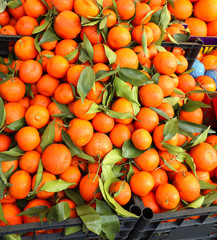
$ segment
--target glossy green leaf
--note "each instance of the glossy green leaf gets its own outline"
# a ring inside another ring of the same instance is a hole
[[[65,192],[68,198],[69,198],[75,202],[77,206],[78,204],[78,206],[80,205],[84,205],[85,203],[85,202],[79,193],[74,190],[68,189],[66,189]]]
[[[217,145],[216,143],[213,147],[217,152]]]
[[[153,81],[154,81],[155,84],[158,84],[160,75],[159,73],[155,73],[151,79]]]
[[[42,149],[42,151],[44,151],[46,147],[47,147],[54,142],[55,132],[55,120],[53,120],[46,128],[42,136],[41,135],[41,140],[40,145]]]
[[[157,45],[154,47],[156,48],[158,52],[166,52],[167,51],[164,47]]]
[[[99,26],[100,31],[101,30],[104,29],[107,25],[107,17],[105,17],[100,21]]]
[[[0,79],[4,79],[0,81],[0,84],[2,84],[9,80],[10,79],[10,75],[9,77],[8,75],[3,73],[4,72],[0,72]]]
[[[46,30],[39,42],[39,46],[40,45],[47,42],[51,42],[56,40],[60,40],[60,39],[56,34],[53,29],[50,28]]]
[[[34,193],[39,186],[41,182],[43,175],[43,167],[41,159],[40,159],[37,171],[36,179],[33,191]]]
[[[202,205],[204,201],[205,197],[203,196],[198,197],[196,200],[195,200],[185,207],[186,208],[200,208]]]
[[[2,204],[0,202],[0,220],[7,224],[8,224],[7,220],[5,218],[4,213],[2,208]]]
[[[195,176],[197,176],[196,171],[196,166],[193,159],[189,154],[185,153],[186,154],[185,159],[185,161],[194,173]]]
[[[148,48],[147,47],[147,38],[146,33],[147,32],[143,31],[142,38],[142,46],[145,56],[147,57]]]
[[[149,107],[151,109],[157,113],[159,115],[163,117],[167,120],[168,120],[172,119],[163,111],[157,108]]]
[[[117,74],[120,68],[118,66],[116,69],[111,71],[107,71],[101,70],[96,73],[96,81],[99,81],[107,77],[109,77],[113,75]]]
[[[129,163],[129,170],[127,174],[127,182],[129,183],[131,178],[134,174],[134,172],[133,168],[132,163]]]
[[[120,69],[118,73],[119,77],[125,82],[128,82],[135,86],[141,86],[146,84],[149,83],[150,80],[148,76],[147,76],[143,73],[138,70],[130,68],[125,67]]]
[[[38,216],[39,214],[39,213],[43,212],[48,211],[49,208],[46,206],[38,206],[30,208],[29,208],[26,210],[17,215],[18,216],[30,216],[28,217]]]
[[[177,88],[174,89],[174,93],[175,93],[179,95],[183,95],[184,98],[185,94],[182,90],[181,90]]]
[[[33,100],[34,98],[34,96],[32,91],[31,84],[26,84],[26,93],[25,91],[26,96],[31,97]]]
[[[22,2],[19,0],[17,1],[9,1],[7,5],[7,7],[13,9],[18,7],[22,5]]]
[[[70,216],[70,208],[67,202],[61,202],[51,208],[48,213],[47,216],[47,218],[49,221],[52,220],[59,222],[61,222],[69,218]]]
[[[45,30],[49,24],[48,20],[46,23],[46,20],[44,24],[43,22],[43,24],[38,26],[37,28],[36,26],[32,32],[32,34],[36,34]]]
[[[178,119],[176,118],[174,118],[166,122],[165,126],[164,127],[163,133],[164,139],[164,141],[166,141],[170,139],[175,136],[178,132],[179,128]]]
[[[18,131],[25,126],[26,126],[25,118],[24,117],[20,119],[8,125],[7,124],[7,128],[9,128],[9,129],[14,131]]]
[[[183,111],[190,112],[197,110],[199,108],[210,108],[212,107],[200,101],[193,101],[189,99],[188,98],[188,102],[183,105],[182,108]]]
[[[93,69],[89,66],[88,66],[81,72],[77,85],[77,89],[78,93],[81,97],[82,101],[82,103],[89,92],[92,88],[95,82],[95,73]]]
[[[175,40],[175,41],[179,43],[188,41],[189,40],[189,36],[185,34],[181,33],[177,33],[179,34],[174,34],[173,37]]]
[[[65,230],[65,236],[72,235],[70,234],[76,233],[80,231],[81,231],[81,226],[75,226],[71,227],[66,227]]]
[[[96,212],[100,214],[100,217],[102,226],[102,230],[105,234],[107,238],[107,239],[114,240],[115,238],[116,233],[118,233],[120,229],[120,224],[119,220],[117,216],[105,202],[101,200],[96,199]]]
[[[92,45],[87,37],[85,33],[84,32],[83,40],[84,46],[83,47],[86,51],[88,55],[90,60],[92,61],[93,59],[94,53]]]
[[[1,152],[4,154],[11,156],[18,157],[24,154],[24,150],[23,152],[17,145],[16,147],[12,148],[8,151]]]
[[[99,110],[99,105],[94,102],[93,102],[90,107],[89,110],[85,113],[87,114],[101,112],[100,108]]]
[[[104,183],[108,178],[113,177],[115,177],[113,166],[114,165],[110,165],[104,164],[102,165],[102,169],[101,178]]]
[[[54,192],[58,192],[64,190],[73,185],[76,185],[76,183],[73,183],[67,182],[61,179],[57,179],[59,180],[51,180],[45,183],[40,189],[40,191]]]
[[[173,107],[179,103],[177,102],[181,99],[178,97],[166,97],[168,98],[164,98],[163,102],[167,102],[168,103],[172,106],[173,106]]]
[[[70,61],[76,57],[79,51],[79,48],[74,49],[72,52],[71,52],[65,56],[64,57],[69,61]]]
[[[205,141],[207,138],[210,127],[210,125],[204,132],[194,138],[191,142],[192,143],[194,143],[190,146],[192,147],[197,145],[203,142],[205,142]]]
[[[166,29],[167,28],[170,21],[170,15],[169,11],[167,7],[167,4],[165,4],[161,12],[160,17],[160,21],[159,26],[160,24],[165,31]]]
[[[12,174],[14,172],[15,166],[12,166],[8,171],[4,172],[4,175],[7,180],[9,179],[9,178]]]
[[[2,153],[0,153],[0,162],[5,161],[12,161],[17,160],[17,156],[12,156]]]
[[[177,45],[179,44],[173,37],[171,34],[167,33],[167,36],[171,42]],[[177,63],[179,66],[179,61],[177,58]]]
[[[7,5],[7,1],[6,0],[2,0],[1,2],[0,0],[0,13],[1,13],[6,9]]]
[[[72,118],[74,116],[70,111],[67,106],[67,105],[62,104],[58,102],[53,98],[52,99],[53,101],[57,106],[60,111],[66,114],[70,114],[69,115],[71,114]]]
[[[182,120],[178,120],[179,124],[179,128],[180,128],[188,132],[192,133],[196,132],[194,133],[200,133],[204,132],[207,128],[207,126],[200,124],[198,124]],[[209,129],[208,133],[217,133],[214,130],[210,129]]]
[[[136,148],[135,147],[132,142],[130,138],[129,140],[125,141],[122,147],[122,156],[126,158],[135,158],[139,156],[143,153],[145,152],[140,150],[139,150]]]
[[[205,198],[203,202],[203,205],[206,207],[210,206],[214,200],[215,201],[217,198],[217,191],[215,190],[212,191],[205,195]]]
[[[6,235],[4,236],[4,240],[22,240],[21,236],[17,234],[8,234],[10,235]]]
[[[5,111],[3,99],[0,97],[0,129],[1,129],[5,122],[6,115],[6,111]]]
[[[95,159],[92,156],[88,155],[81,150],[81,149],[76,146],[75,145],[72,140],[68,133],[67,132],[63,130],[62,132],[62,136],[63,140],[68,147],[73,157],[75,155],[84,159],[88,160],[88,161],[93,163],[94,161],[95,163]]]
[[[163,144],[164,149],[165,147],[169,153],[175,155],[179,153],[183,153],[186,151],[180,147],[169,144],[165,142]]]
[[[121,149],[117,148],[115,148],[109,152],[104,158],[102,162],[103,165],[113,165],[119,161],[121,161],[123,158]]]
[[[77,206],[76,208],[78,216],[79,216],[87,228],[91,231],[98,235],[101,233],[102,228],[100,215],[95,211],[95,209],[87,205],[83,205],[81,206]]]
[[[115,64],[116,59],[116,55],[114,51],[109,48],[108,46],[104,44],[103,47],[104,45],[105,53],[109,61],[109,63],[111,66],[114,62]]]
[[[209,183],[205,181],[199,180],[200,185],[200,189],[202,190],[207,189],[216,189],[217,187],[217,186]]]
[[[162,157],[160,157],[161,159],[164,163],[165,164],[161,165],[161,167],[165,166],[172,170],[173,171],[177,172],[177,170],[169,163],[172,163],[173,160],[177,160],[176,159],[175,155],[173,158],[173,159],[172,158],[169,162]]]

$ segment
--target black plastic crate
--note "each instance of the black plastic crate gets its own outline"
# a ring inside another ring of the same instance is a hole
[[[10,43],[14,43],[22,37],[23,36],[17,35],[0,35],[0,56],[2,57],[6,57],[8,56]]]

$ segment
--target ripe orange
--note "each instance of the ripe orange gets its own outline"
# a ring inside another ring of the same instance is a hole
[[[178,84],[177,88],[178,88],[184,92],[185,93],[186,93],[193,90],[195,86],[195,79],[189,74],[182,74],[178,76],[179,81]]]
[[[97,81],[96,83],[95,81],[95,90],[93,90],[93,88],[90,90],[86,97],[88,99],[93,101],[98,104],[100,104],[101,103],[103,98],[103,94],[105,90],[105,88],[103,84],[101,82]]]
[[[210,22],[215,20],[216,18],[217,20],[217,4],[215,0],[208,0],[206,1],[202,0],[198,0],[194,5],[194,15],[195,17],[207,22]]]
[[[153,213],[160,213],[160,207],[157,202],[155,196],[154,192],[150,191],[145,197],[141,197],[142,202],[143,202],[144,207],[147,207],[152,209]]]
[[[173,155],[171,154],[167,151],[159,151],[160,160],[160,164],[159,164],[162,169],[169,172],[174,170],[170,168],[170,166],[175,169],[177,170],[180,167],[181,163],[182,162],[178,161],[176,155]],[[168,163],[170,164],[167,164]]]
[[[73,86],[77,87],[77,83],[79,79],[81,73],[84,69],[85,67],[82,65],[71,65],[67,72],[67,79],[68,83],[72,84]]]
[[[4,173],[8,171],[13,167],[13,173],[18,167],[18,160],[15,160],[11,161],[2,161],[1,166],[2,170]]]
[[[174,111],[173,107],[168,103],[166,102],[162,102],[162,104],[157,108],[159,109],[166,113],[170,118],[173,118],[174,114],[175,114]],[[159,119],[160,121],[165,120],[165,118],[159,115]]]
[[[63,83],[59,85],[56,89],[54,93],[54,99],[58,102],[62,104],[67,104],[71,103],[74,99],[74,95],[71,87],[69,83]]]
[[[130,139],[131,137],[131,133],[127,126],[123,124],[116,124],[111,131],[109,135],[110,138],[113,145],[119,148],[121,148],[123,146],[124,142]]]
[[[6,151],[8,150],[10,146],[12,141],[10,137],[4,134],[0,134],[0,152]]]
[[[24,10],[26,14],[27,15],[37,19],[40,15],[44,15],[47,11],[46,6],[39,0],[26,0],[23,6],[24,6]]]
[[[36,58],[37,62],[40,58],[42,61],[43,72],[47,72],[47,63],[49,58],[48,57],[48,56],[52,56],[51,57],[55,55],[53,52],[53,51],[46,50],[42,50],[40,55],[39,53]]]
[[[39,152],[35,151],[27,151],[29,152],[25,152],[20,158],[19,161],[19,165],[20,169],[21,169],[31,174],[33,174],[37,172],[38,166],[40,160],[41,154]]]
[[[192,36],[197,36],[206,37],[207,35],[207,27],[206,23],[202,20],[197,18],[191,17],[186,19],[185,18],[185,23],[189,25],[187,25],[188,29],[189,27],[190,33]]]
[[[153,171],[149,173],[152,175],[152,176],[154,180],[154,186],[152,191],[154,191],[155,192],[158,186],[162,184],[168,183],[168,173],[170,172],[166,172],[164,169],[160,168],[157,168]]]
[[[93,52],[94,50],[93,61],[95,63],[107,63],[108,61],[108,59],[105,52],[105,48],[104,48],[103,44],[96,44],[94,45],[93,46]]]
[[[188,97],[192,100],[195,101],[201,101],[202,102],[205,96],[205,93],[191,93],[191,95],[190,93]],[[202,92],[203,89],[201,87],[197,86],[195,86],[193,90],[201,90]]]
[[[51,103],[51,99],[48,97],[43,95],[37,94],[35,96],[34,94],[34,99],[31,99],[29,104],[30,106],[35,105],[39,105],[43,107],[47,108],[50,103]]]
[[[70,199],[62,199],[57,203],[66,202],[67,202],[69,206],[70,210],[70,218],[77,218],[78,217],[76,209],[76,205],[75,202]]]
[[[78,186],[82,176],[81,173],[78,168],[74,166],[70,166],[68,169],[61,174],[60,173],[59,178],[67,182],[74,183],[76,184],[69,187],[70,188],[74,188]]]
[[[10,19],[10,15],[7,9],[4,10],[4,11],[0,13],[0,23],[3,28],[5,25],[8,25]]]
[[[137,55],[138,58],[141,65],[144,65],[148,62],[150,55],[148,48],[146,54],[145,53],[143,50],[142,46],[137,46],[133,48],[133,50]]]
[[[115,201],[121,205],[125,205],[130,201],[131,197],[131,191],[130,187],[128,183],[124,181],[117,181],[112,183],[109,188],[109,193],[113,195],[115,200]],[[116,195],[115,197],[114,195],[118,193],[117,197]]]
[[[217,56],[210,54],[209,55],[205,55],[202,59],[201,61],[204,65],[206,70],[210,70],[215,69],[217,68]]]
[[[203,120],[203,113],[201,108],[199,108],[191,112],[189,112],[182,110],[179,112],[179,119],[182,120],[191,122],[199,124],[202,124]]]
[[[24,16],[20,18],[16,23],[15,27],[18,34],[19,35],[31,36],[34,29],[34,28],[38,26],[38,23],[36,19],[32,17],[28,16]]]
[[[21,211],[15,204],[3,203],[2,206],[3,213],[5,218],[8,223],[8,225],[15,225],[22,224],[23,220],[22,216],[16,216],[21,213]],[[0,226],[2,226],[2,227],[7,225],[6,223],[1,220],[0,221]]]
[[[75,116],[81,119],[86,120],[90,120],[94,118],[96,114],[97,113],[87,113],[93,103],[93,101],[86,98],[85,98],[83,102],[82,101],[81,99],[80,99],[76,101],[75,102],[73,106],[73,112]]]
[[[196,82],[200,84],[201,87],[208,91],[210,91],[214,92],[216,89],[215,81],[210,77],[205,75],[204,76],[200,76],[195,79]]]
[[[174,83],[170,76],[166,75],[160,75],[158,83],[158,85],[162,90],[164,94],[164,97],[166,97],[170,95],[174,90],[175,86],[174,87]]]
[[[188,68],[188,61],[185,57],[180,54],[176,54],[176,57],[180,63],[177,65],[177,68],[175,72],[176,74],[180,74],[185,72]]]
[[[104,40],[103,39],[102,34],[98,32],[97,25],[92,25],[94,26],[86,26],[82,27],[82,29],[80,33],[80,37],[83,42],[84,34],[85,32],[85,34],[93,46],[94,45],[98,43],[103,43]]]
[[[92,0],[75,0],[74,3],[74,10],[77,14],[86,18],[98,16],[96,15],[99,13],[99,9],[96,3]]]
[[[106,23],[108,28],[109,28],[115,25],[117,20],[117,16],[115,12],[113,10],[109,9],[103,9],[102,12],[104,16],[107,16],[107,23]]]
[[[95,74],[97,74],[97,72],[102,71],[100,70],[105,71],[110,71],[110,69],[106,64],[102,63],[98,63],[93,66],[93,71],[94,69]],[[110,77],[106,77],[100,80],[101,82],[105,82],[109,80]]]
[[[107,133],[111,131],[113,129],[115,122],[113,118],[101,112],[100,112],[98,113],[97,113],[95,117],[92,120],[92,124],[95,130],[102,133]]]
[[[132,134],[132,135],[131,139],[135,147],[140,150],[144,150],[148,149],[151,145],[152,141],[152,138],[149,132],[145,129],[139,129],[135,130]]]
[[[192,3],[188,0],[178,0],[173,3],[174,4],[174,8],[170,3],[168,6],[168,8],[171,13],[176,19],[180,20],[184,20],[191,16],[192,14],[193,7]]]
[[[55,55],[55,56],[49,59],[47,63],[47,72],[51,77],[58,78],[63,78],[66,74],[69,68],[69,64],[68,62],[64,57],[59,55]]]
[[[207,36],[217,36],[217,19],[211,22],[207,23]]]
[[[136,5],[136,9],[135,18],[130,22],[134,25],[132,26],[138,26],[142,24],[145,24],[149,22],[151,18],[151,16],[146,17],[146,16],[151,10],[151,9],[148,4],[139,2],[137,2]]]
[[[154,40],[154,37],[153,32],[151,28],[145,25],[146,26],[140,25],[134,28],[132,32],[132,36],[133,40],[137,42],[141,45],[142,45],[142,37],[144,32],[145,32],[147,44],[148,47]]]

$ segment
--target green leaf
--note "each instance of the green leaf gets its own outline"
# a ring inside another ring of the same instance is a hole
[[[77,232],[81,231],[81,226],[75,226],[71,227],[66,227],[65,230],[65,236],[67,236]]]
[[[0,0],[0,13],[1,13],[6,9],[7,5],[7,1],[6,0],[2,0],[1,2]]]
[[[148,51],[147,44],[147,40],[146,33],[147,32],[143,31],[142,38],[142,47],[145,55],[147,58],[147,52]]]
[[[36,179],[33,191],[34,193],[39,186],[41,182],[43,175],[43,167],[41,159],[40,159],[37,171]]]
[[[158,84],[160,75],[159,73],[155,73],[151,79],[153,81],[154,81],[155,84]]]
[[[199,180],[200,185],[200,189],[202,190],[207,189],[216,189],[217,187],[217,186],[201,180]]]
[[[140,150],[139,150],[136,148],[135,147],[132,142],[130,138],[129,140],[125,141],[122,147],[122,156],[126,158],[135,158],[139,156],[143,153],[145,152]]]
[[[74,49],[72,52],[71,52],[64,57],[69,61],[70,61],[75,58],[79,51],[79,48]]]
[[[0,202],[0,220],[7,224],[8,224],[7,220],[5,218],[4,213],[2,208],[2,204]]]
[[[101,179],[104,183],[108,178],[115,177],[113,165],[107,165],[103,164],[102,167]],[[101,188],[100,189],[101,191]]]
[[[54,142],[55,132],[55,120],[53,120],[46,128],[42,136],[41,137],[41,141],[40,145],[42,149],[42,151],[44,151],[46,147],[47,147]]]
[[[119,161],[121,161],[123,158],[121,149],[117,148],[116,148],[112,150],[104,157],[104,158],[102,162],[103,165],[113,165]]]
[[[12,161],[17,160],[17,156],[12,156],[2,153],[0,153],[0,162],[5,161]]]
[[[175,40],[175,41],[179,43],[188,41],[189,40],[189,36],[185,34],[181,33],[177,33],[179,34],[174,34],[173,37]]]
[[[167,102],[168,103],[172,106],[173,106],[173,107],[179,103],[177,102],[181,99],[178,97],[166,97],[168,98],[164,98],[163,102]]]
[[[8,125],[7,124],[7,128],[9,128],[9,129],[14,131],[18,131],[25,126],[26,126],[25,117],[22,118]]]
[[[39,42],[39,46],[40,45],[47,42],[51,42],[56,40],[60,40],[60,39],[56,34],[53,29],[50,28],[46,30]]]
[[[90,162],[95,162],[95,160],[92,156],[88,155],[85,153],[80,149],[76,146],[75,145],[72,140],[68,133],[64,130],[62,132],[62,136],[63,140],[68,147],[73,157],[75,155],[89,161]]]
[[[210,125],[204,132],[194,138],[191,142],[192,143],[194,143],[190,146],[192,147],[197,145],[203,142],[205,142],[205,141],[207,138],[210,127]]]
[[[64,190],[73,185],[76,185],[76,183],[67,182],[61,179],[57,179],[59,180],[51,180],[45,183],[40,189],[40,191],[53,192],[58,192]]]
[[[95,82],[95,73],[93,69],[89,66],[88,66],[81,72],[77,85],[77,89],[78,93],[81,97],[82,101],[82,103],[89,92],[92,88]]]
[[[110,49],[107,45],[104,44],[103,47],[104,45],[105,53],[109,61],[110,66],[111,65],[116,62],[116,53]]]
[[[32,32],[32,34],[36,34],[45,30],[49,24],[50,23],[45,21],[45,23],[42,23],[44,24],[38,26],[37,28],[36,26]]]
[[[129,163],[129,170],[127,174],[127,182],[129,183],[132,176],[133,174],[134,176],[134,172],[133,168],[132,163]]]
[[[85,203],[85,202],[81,196],[80,194],[75,191],[70,189],[66,189],[65,192],[68,198],[69,198],[75,202],[77,206],[78,204],[78,206],[80,205],[84,205]]]
[[[154,47],[156,48],[158,52],[166,52],[167,51],[164,47],[157,45]]]
[[[169,153],[175,155],[179,153],[183,153],[186,151],[180,147],[169,144],[165,142],[163,144],[164,149],[165,147]]]
[[[40,54],[41,52],[41,48],[39,44],[39,40],[43,33],[41,32],[39,33],[35,36],[34,43],[36,49]],[[38,61],[41,65],[42,63],[42,59],[40,55],[40,59]],[[31,84],[27,84],[25,85],[29,85]]]
[[[2,84],[6,82],[10,79],[10,75],[9,77],[8,75],[3,73],[4,72],[0,72],[0,79],[4,79],[0,81],[0,84]]]
[[[53,98],[52,97],[53,102],[57,105],[58,109],[62,112],[69,115],[71,114],[72,118],[75,116],[70,112],[70,111],[67,106],[67,105],[62,104],[58,102]]]
[[[181,109],[184,111],[189,112],[191,112],[197,110],[199,108],[210,108],[212,107],[200,101],[193,101],[189,99],[188,98],[188,102],[183,105]]]
[[[194,133],[201,133],[207,129],[207,126],[200,124],[198,124],[182,120],[178,120],[179,124],[179,128],[180,128],[188,132],[192,133],[196,132]],[[211,133],[217,133],[213,130],[211,129],[210,128],[208,132]]]
[[[23,155],[24,151],[23,151],[17,146],[13,148],[12,148],[8,151],[1,152],[1,153],[11,156],[18,157],[22,155]]]
[[[91,231],[98,235],[101,233],[102,228],[101,224],[101,220],[100,216],[95,210],[95,209],[87,205],[83,205],[81,206],[77,206],[76,208],[78,216],[79,216],[87,228]]]
[[[49,221],[52,220],[59,222],[61,222],[65,220],[70,217],[70,208],[67,202],[61,202],[51,208],[48,213],[47,216],[47,218]]]
[[[148,76],[147,76],[143,73],[138,70],[130,68],[124,67],[126,68],[120,68],[119,72],[118,73],[119,77],[125,82],[128,82],[135,86],[141,86],[146,84],[150,82],[150,80]]]
[[[31,88],[31,84],[26,84],[26,93],[25,91],[26,96],[31,97],[33,100],[34,98],[34,96]]]
[[[99,105],[94,102],[91,104],[91,106],[87,112],[85,113],[87,114],[101,112],[100,108],[99,110]]]
[[[102,230],[105,234],[107,238],[107,239],[114,240],[115,238],[116,233],[118,233],[120,229],[120,224],[119,220],[117,216],[105,202],[101,200],[96,199],[96,212],[100,214],[100,217],[102,226]]]
[[[101,70],[96,73],[96,81],[99,81],[107,77],[109,77],[116,74],[116,72],[117,74],[120,68],[118,66],[116,69],[111,71],[107,71]]]
[[[39,213],[43,212],[48,211],[49,208],[46,206],[38,206],[30,208],[29,208],[26,210],[17,215],[18,216],[30,216],[28,217],[38,216],[39,214]]]
[[[182,90],[181,90],[177,88],[174,89],[174,93],[175,93],[179,95],[183,95],[184,98],[185,94]]]
[[[167,4],[165,4],[160,14],[160,21],[159,26],[160,24],[165,31],[166,29],[167,28],[170,21],[170,15],[169,11],[167,7]]]
[[[167,33],[167,37],[169,38],[171,42],[177,45],[179,44],[173,37],[171,34]],[[179,61],[177,58],[177,62],[179,66]]]
[[[157,108],[149,107],[151,109],[157,113],[159,115],[163,117],[167,120],[168,120],[172,119],[163,111]]]
[[[99,26],[99,30],[100,30],[104,29],[107,25],[107,18],[109,17],[106,16],[100,21]]]
[[[173,171],[177,172],[177,170],[169,163],[172,162],[174,160],[176,160],[176,158],[177,157],[173,156],[173,159],[169,161],[167,161],[162,157],[160,157],[164,163],[165,164],[161,166],[166,166],[167,167]]]
[[[19,0],[17,1],[9,1],[7,5],[7,7],[13,9],[18,7],[22,5],[22,2]]]
[[[206,196],[201,196],[199,197],[195,200],[185,207],[186,208],[200,208],[202,205],[204,201],[205,197]]]
[[[6,235],[4,236],[4,240],[22,240],[21,236],[17,234],[8,234],[10,235]]]
[[[90,60],[92,61],[93,59],[94,53],[92,45],[87,37],[85,33],[84,34],[83,40],[84,46],[83,47],[86,51],[88,55]]]
[[[6,115],[6,111],[5,111],[3,99],[0,97],[0,129],[1,129],[5,122]]]
[[[9,179],[13,172],[15,168],[15,166],[12,166],[8,171],[4,172],[4,175],[7,180]]]
[[[216,143],[213,147],[217,152],[217,145]]]
[[[175,136],[178,132],[179,128],[178,119],[176,118],[174,118],[166,122],[163,133],[164,139],[164,141],[166,141],[170,139]]]
[[[214,200],[215,201],[217,198],[217,191],[215,190],[212,191],[205,195],[205,198],[203,202],[203,205],[206,207],[210,206]]]
[[[185,153],[185,161],[194,173],[195,175],[196,176],[197,176],[196,171],[196,166],[193,159],[189,154]]]

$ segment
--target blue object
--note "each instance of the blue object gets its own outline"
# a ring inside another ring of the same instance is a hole
[[[205,73],[205,68],[203,63],[202,63],[197,59],[196,59],[193,64],[191,68],[191,69],[195,69],[189,74],[191,75],[195,78],[201,76],[203,76]]]
[[[216,86],[217,88],[217,69],[213,69],[215,70],[210,70],[206,71],[205,75],[209,76],[210,77],[215,81]]]

